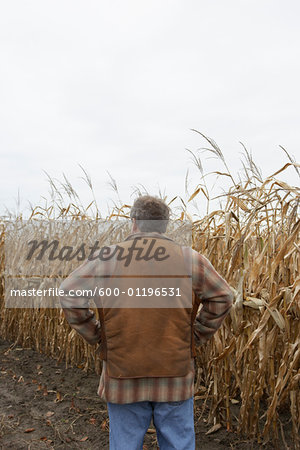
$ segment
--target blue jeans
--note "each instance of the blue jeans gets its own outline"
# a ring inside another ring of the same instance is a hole
[[[124,404],[107,403],[108,408],[110,429],[109,440],[109,446],[110,450],[142,450],[144,438],[150,424],[153,414],[153,423],[156,429],[158,442],[160,450],[195,450],[194,416],[193,397],[187,400],[176,402],[153,402],[147,401]]]

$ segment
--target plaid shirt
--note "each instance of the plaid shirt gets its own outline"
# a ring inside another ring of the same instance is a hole
[[[183,255],[188,267],[192,260],[192,288],[195,294],[200,299],[202,306],[196,317],[194,328],[195,345],[203,344],[219,329],[233,302],[233,294],[228,284],[215,270],[209,261],[190,247],[182,247]],[[192,397],[194,393],[194,360],[192,359],[189,373],[182,377],[119,379],[108,377],[106,369],[106,364],[104,360],[98,390],[98,395],[107,402],[123,404],[141,401],[181,401]],[[95,285],[102,275],[111,274],[115,264],[114,258],[104,262],[98,259],[85,262],[74,271],[70,275],[59,287],[64,290],[64,295],[59,297],[66,319],[70,325],[74,329],[91,345],[99,343],[101,339],[101,329],[100,322],[96,319],[95,314],[89,307],[88,298],[68,295],[70,290],[90,290],[94,291]],[[144,236],[148,233],[138,233],[134,233],[135,237]],[[116,246],[110,246],[111,252]]]

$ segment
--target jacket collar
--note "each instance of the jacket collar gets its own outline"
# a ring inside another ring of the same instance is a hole
[[[166,237],[164,234],[156,232],[135,232],[137,233],[132,233],[126,237],[125,241],[129,240],[138,239],[145,237],[150,237],[159,239],[163,239],[171,241],[173,241],[173,239]]]

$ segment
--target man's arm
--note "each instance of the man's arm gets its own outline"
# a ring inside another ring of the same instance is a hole
[[[207,258],[193,250],[193,289],[195,293],[201,300],[202,306],[201,310],[197,314],[194,326],[194,334],[196,343],[201,344],[210,339],[220,327],[222,323],[229,311],[232,305],[234,296],[230,287],[227,283],[214,268]]]
[[[76,330],[89,344],[93,345],[99,342],[101,338],[101,331],[100,322],[96,319],[95,314],[88,306],[88,300],[94,297],[94,293],[97,282],[97,278],[95,278],[96,265],[98,261],[90,261],[88,260],[70,274],[62,283],[59,289],[64,290],[64,295],[58,296],[66,319],[72,328]]]

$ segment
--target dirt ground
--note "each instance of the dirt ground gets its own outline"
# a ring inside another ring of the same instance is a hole
[[[0,339],[0,449],[29,449],[108,449],[109,431],[109,425],[106,405],[97,395],[97,389],[100,377],[93,372],[85,372],[79,368],[65,368],[64,362],[58,364],[56,360],[51,359],[31,349],[23,349]],[[228,432],[222,428],[211,434],[204,434],[212,427],[206,423],[204,415],[198,420],[201,404],[199,399],[195,404],[195,414],[196,448],[205,450],[232,449],[258,449],[262,447],[254,442],[242,439],[233,432]],[[144,450],[158,449],[155,431],[151,427],[145,437]],[[263,448],[273,449],[274,445],[268,445]]]

